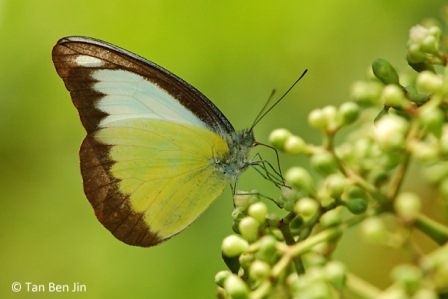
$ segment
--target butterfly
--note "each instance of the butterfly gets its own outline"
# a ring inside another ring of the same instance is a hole
[[[184,230],[222,193],[226,185],[236,183],[238,176],[254,162],[249,159],[250,151],[256,144],[252,128],[237,132],[220,110],[197,89],[167,70],[137,55],[109,43],[88,37],[71,36],[60,39],[52,50],[53,63],[70,94],[87,134],[82,143],[79,151],[84,193],[91,204],[98,219],[116,238],[130,245],[146,247],[157,245]]]

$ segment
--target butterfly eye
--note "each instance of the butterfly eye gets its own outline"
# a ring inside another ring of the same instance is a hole
[[[243,130],[242,138],[241,142],[244,146],[249,147],[253,146],[255,142],[255,137],[254,139],[253,131],[251,130],[245,130],[244,132]]]

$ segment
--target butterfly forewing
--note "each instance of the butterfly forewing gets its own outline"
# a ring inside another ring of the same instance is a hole
[[[67,88],[71,93],[74,104],[78,108],[83,124],[88,132],[95,130],[99,121],[104,115],[96,115],[94,111],[85,111],[84,109],[90,110],[94,101],[98,100],[98,92],[91,89],[92,84],[98,80],[91,77],[92,72],[100,70],[121,70],[133,74],[139,75],[166,92],[183,106],[206,124],[212,130],[222,136],[234,131],[232,125],[214,104],[192,86],[183,80],[159,66],[135,54],[108,43],[91,38],[81,37],[68,37],[60,40],[53,49],[52,55],[54,64],[59,75],[64,81]]]
[[[229,151],[226,137],[235,131],[220,111],[204,96],[189,84],[162,68],[132,53],[107,43],[85,37],[68,37],[60,40],[53,49],[53,61],[57,71],[70,93],[87,133],[80,150],[81,169],[85,193],[92,205],[99,220],[119,239],[131,245],[148,246],[156,245],[183,230],[220,194],[230,178],[222,174],[222,169],[217,169],[215,161],[224,160]]]

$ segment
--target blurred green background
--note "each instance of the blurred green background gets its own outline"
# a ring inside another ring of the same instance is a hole
[[[68,94],[53,67],[50,55],[52,47],[59,38],[70,35],[84,35],[102,39],[120,46],[158,63],[187,81],[207,95],[239,129],[249,126],[274,87],[280,92],[286,90],[306,67],[310,72],[281,104],[256,127],[258,141],[266,142],[269,131],[277,127],[286,127],[311,141],[319,139],[318,131],[309,129],[305,117],[311,109],[327,104],[337,105],[348,98],[349,85],[355,80],[364,78],[368,66],[376,58],[386,58],[399,68],[404,68],[405,47],[409,28],[427,17],[437,17],[444,0],[422,1],[263,1],[206,1],[70,0],[62,1],[0,0],[0,245],[0,298],[212,298],[215,291],[214,274],[225,267],[220,257],[220,242],[231,230],[232,201],[229,190],[187,230],[173,239],[157,247],[146,249],[128,246],[118,241],[97,221],[89,204],[83,194],[78,162],[78,150],[84,132]],[[387,286],[389,278],[377,275],[385,272],[365,262],[374,260],[363,247],[345,240],[338,250],[338,256],[349,264],[352,270],[381,287]],[[20,282],[72,284],[77,282],[88,286],[85,294],[13,293],[10,284]],[[250,172],[242,177],[241,188],[250,189],[266,184]],[[283,168],[304,162],[281,156]],[[356,233],[346,238],[358,239]]]

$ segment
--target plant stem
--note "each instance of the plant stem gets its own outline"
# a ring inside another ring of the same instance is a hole
[[[373,299],[378,297],[381,292],[379,289],[367,282],[355,275],[349,272],[348,274],[347,272],[347,280],[346,284],[348,289],[352,292],[361,297],[367,299]]]
[[[270,281],[268,280],[266,280],[256,289],[252,292],[251,291],[250,298],[253,299],[259,299],[266,298],[266,296],[269,292],[271,288],[272,285]]]
[[[279,226],[279,228],[282,233],[283,236],[287,245],[293,245],[296,243],[291,233],[288,222],[283,224]],[[297,257],[293,257],[293,261],[297,274],[300,275],[304,273],[305,271],[304,267],[303,262],[300,256],[295,256]]]
[[[332,239],[340,235],[343,231],[342,226],[335,227],[329,228],[307,239],[293,245],[287,247],[284,252],[281,259],[277,263],[273,268],[271,274],[272,278],[277,278],[284,270],[294,258],[303,254],[307,252],[317,245],[321,243]],[[346,226],[344,223],[344,227]]]
[[[333,146],[333,135],[327,134],[325,139],[326,141],[327,149],[329,150],[336,162],[340,171],[348,178],[350,179],[357,185],[364,190],[372,195],[372,197],[382,204],[389,202],[389,197],[380,192],[376,187],[371,184],[362,177],[355,172],[349,168],[348,169],[337,155]]]
[[[391,184],[388,192],[387,197],[393,200],[397,195],[401,187],[404,180],[404,176],[406,175],[408,167],[410,163],[410,159],[411,157],[410,153],[406,151],[404,154],[404,158],[398,169],[394,178]],[[408,133],[406,137],[408,144],[415,138],[418,131],[418,121],[413,121],[409,129]]]
[[[445,226],[422,214],[419,214],[416,219],[415,222],[415,226],[432,239],[440,245],[442,245],[448,241],[448,227]]]

